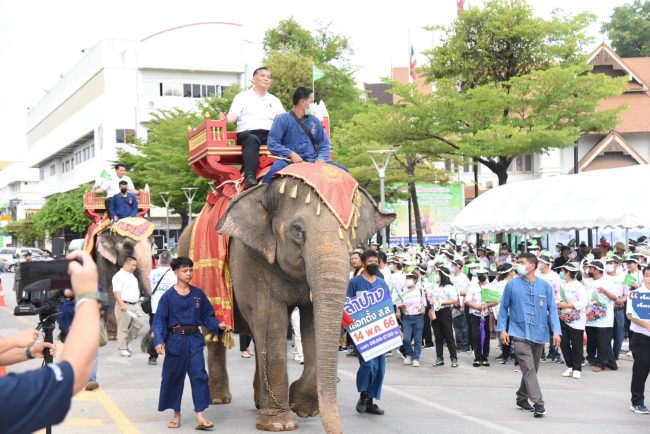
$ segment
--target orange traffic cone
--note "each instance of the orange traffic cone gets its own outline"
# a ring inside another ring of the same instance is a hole
[[[6,376],[7,375],[6,368],[4,366],[0,366],[0,377]]]
[[[1,280],[0,282],[0,307],[2,307],[6,306],[5,300],[4,297],[4,290]]]

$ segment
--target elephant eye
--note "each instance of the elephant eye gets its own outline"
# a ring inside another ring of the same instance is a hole
[[[303,227],[298,223],[293,223],[290,228],[290,233],[293,240],[300,243],[304,242],[305,238],[305,233]]]

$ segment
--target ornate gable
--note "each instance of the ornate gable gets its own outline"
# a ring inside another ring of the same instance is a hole
[[[620,76],[627,75],[629,83],[628,92],[640,91],[645,92],[649,89],[646,83],[626,64],[624,59],[617,55],[612,48],[602,42],[588,57],[587,62],[592,65],[593,65],[595,70],[599,70],[603,72],[610,68],[614,76]]]
[[[582,172],[589,169],[589,167],[596,158],[604,156],[607,154],[617,154],[625,156],[639,164],[648,164],[648,163],[639,152],[616,131],[612,131],[612,132],[595,145],[579,162],[579,171]]]

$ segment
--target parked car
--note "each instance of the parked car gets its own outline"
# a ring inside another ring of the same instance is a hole
[[[85,240],[82,238],[78,239],[75,239],[71,240],[68,246],[67,252],[65,253],[70,253],[78,250],[82,250],[83,249],[83,245]]]
[[[27,252],[31,252],[33,260],[40,260],[42,256],[42,250],[37,248],[21,247],[22,248],[10,247],[7,247],[0,249],[0,261],[2,261],[2,267],[5,272],[14,272],[15,270],[16,263],[23,261],[23,255],[27,253]]]

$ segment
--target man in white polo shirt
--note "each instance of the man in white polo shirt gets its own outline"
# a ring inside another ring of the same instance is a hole
[[[281,102],[278,98],[267,92],[271,85],[271,72],[265,67],[260,67],[253,72],[253,88],[238,94],[233,101],[228,114],[221,113],[219,119],[226,119],[228,123],[237,122],[237,143],[243,147],[243,169],[247,189],[257,184],[256,175],[258,166],[259,150],[261,145],[266,144],[269,131],[275,117],[285,111]]]
[[[117,326],[117,337],[119,350],[122,357],[131,357],[131,352],[129,348],[129,343],[137,337],[137,333],[144,326],[144,313],[140,305],[140,292],[137,279],[134,274],[137,264],[137,259],[131,256],[127,256],[121,270],[113,276],[112,281],[113,292],[115,299],[115,314]]]

